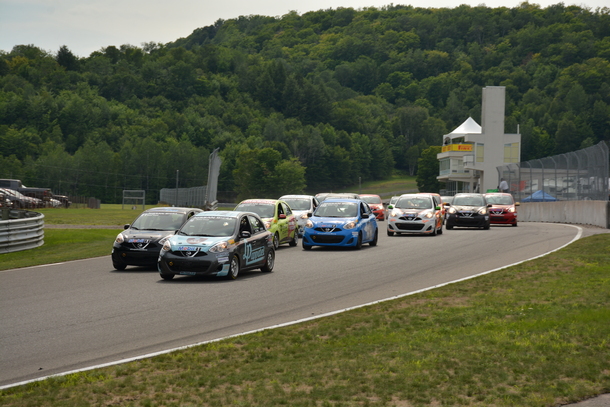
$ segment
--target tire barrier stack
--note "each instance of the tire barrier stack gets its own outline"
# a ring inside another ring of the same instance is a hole
[[[24,210],[18,210],[7,208],[1,208],[2,217],[0,223],[0,254],[26,250],[42,246],[44,243],[44,215],[40,213]]]

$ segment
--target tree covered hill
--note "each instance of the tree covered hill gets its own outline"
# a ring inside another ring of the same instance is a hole
[[[208,153],[219,146],[223,160],[219,190],[273,197],[282,193],[326,191],[388,176],[396,169],[417,173],[417,160],[429,146],[441,145],[441,137],[471,116],[480,123],[482,86],[507,86],[506,132],[522,132],[522,160],[526,160],[579,149],[610,138],[610,8],[592,10],[560,3],[546,8],[524,2],[517,8],[458,7],[451,9],[418,8],[397,5],[367,9],[338,8],[279,17],[245,16],[196,29],[190,36],[165,44],[107,46],[85,58],[76,58],[66,45],[53,55],[32,45],[20,45],[0,54],[0,178],[20,178],[31,185],[49,186],[62,193],[99,197],[105,202],[115,202],[122,189],[146,189],[153,200],[162,187],[175,187],[177,170],[181,188],[206,184]]]

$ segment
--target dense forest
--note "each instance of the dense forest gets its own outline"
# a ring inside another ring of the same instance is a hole
[[[469,116],[480,122],[482,87],[506,86],[506,132],[521,132],[523,161],[576,150],[610,138],[610,9],[593,10],[561,3],[545,8],[526,2],[515,8],[459,7],[451,9],[418,8],[398,5],[362,9],[342,8],[273,17],[254,15],[218,21],[213,25],[196,29],[190,36],[166,44],[152,43],[104,47],[85,58],[76,57],[65,44],[53,54],[30,44],[0,52],[0,178],[20,178],[26,185],[50,187],[57,193],[96,197],[107,203],[118,202],[123,189],[146,189],[148,198],[154,202],[160,189],[206,185],[209,153],[218,147],[223,161],[218,190],[262,197],[305,191],[315,193],[390,176],[396,170],[416,175],[418,159]]]

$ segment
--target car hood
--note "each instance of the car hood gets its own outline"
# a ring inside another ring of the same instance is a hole
[[[383,209],[383,204],[369,204],[369,207],[372,209]]]
[[[340,226],[354,221],[358,221],[358,217],[342,218],[344,217],[339,218],[335,217],[312,217],[308,218],[313,222],[315,226],[320,226],[320,227],[336,225],[336,226]]]
[[[480,209],[487,208],[484,206],[468,206],[456,205],[451,206],[458,211],[469,211],[476,212],[480,210]]]
[[[491,208],[489,209],[495,209],[493,208],[501,209],[505,209],[510,208],[515,206],[513,205],[507,205],[497,204],[493,204]]]
[[[160,231],[140,230],[136,230],[128,229],[122,232],[125,237],[125,240],[132,239],[145,239],[153,241],[158,240],[167,236],[174,234],[174,231]]]
[[[233,238],[225,236],[218,237],[198,236],[193,236],[173,235],[169,241],[173,249],[183,247],[196,247],[206,251],[217,243],[225,241],[233,242]]]

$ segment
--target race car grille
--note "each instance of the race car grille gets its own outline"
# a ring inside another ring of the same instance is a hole
[[[185,257],[202,257],[207,256],[207,253],[206,252],[198,251],[174,251],[173,253],[180,256]]]
[[[143,250],[144,249],[151,249],[155,247],[156,245],[149,240],[147,239],[138,239],[134,241],[126,243],[125,246],[126,246],[130,248]]]
[[[318,243],[328,243],[326,244],[341,243],[343,240],[343,236],[339,235],[315,235],[311,237],[313,241],[314,241]]]
[[[342,229],[334,227],[318,227],[313,230],[315,230],[319,232],[338,232],[342,231]]]
[[[400,230],[417,231],[418,231],[423,229],[424,225],[422,224],[404,224],[398,223],[394,225]]]
[[[416,216],[410,216],[404,215],[400,217],[399,216],[399,220],[407,221],[420,220],[422,219]]]
[[[496,215],[500,215],[504,213],[504,210],[500,209],[495,209],[490,211],[490,214]]]
[[[462,217],[466,217],[470,218],[475,214],[471,212],[460,212],[459,211],[458,216]]]

